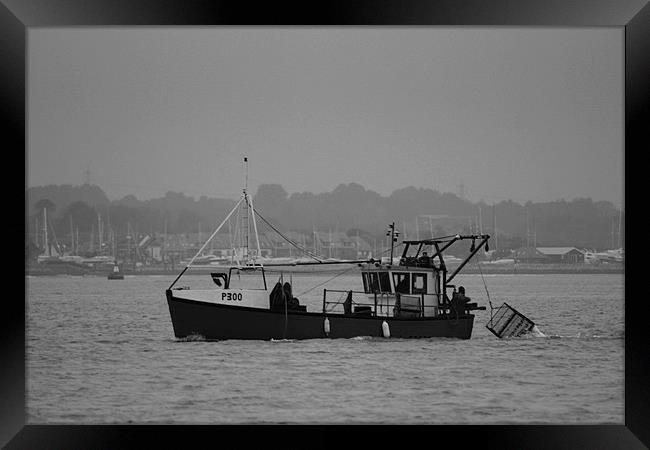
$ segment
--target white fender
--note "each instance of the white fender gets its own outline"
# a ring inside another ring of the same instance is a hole
[[[384,320],[382,324],[382,328],[383,336],[386,338],[390,338],[390,331],[388,323],[385,321]]]
[[[326,317],[324,321],[324,331],[327,337],[328,335],[329,337],[330,329],[330,323],[328,318]]]

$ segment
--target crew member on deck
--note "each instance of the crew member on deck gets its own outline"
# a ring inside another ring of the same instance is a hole
[[[352,291],[349,291],[346,299],[343,304],[344,310],[344,314],[351,314],[352,312]]]
[[[299,302],[297,298],[293,297],[291,284],[289,282],[285,282],[283,288],[285,295],[287,303],[287,309],[291,310],[298,309],[299,309]]]
[[[277,282],[272,291],[270,295],[270,306],[271,310],[279,310],[284,309],[284,302],[283,287],[281,283]]]
[[[462,285],[458,288],[458,292],[454,291],[452,295],[451,304],[452,308],[456,311],[457,315],[462,315],[465,311],[465,306],[470,300],[470,298],[465,296],[465,289]]]
[[[418,258],[418,266],[423,267],[430,267],[431,263],[431,259],[428,255],[427,252],[423,252],[422,256]]]

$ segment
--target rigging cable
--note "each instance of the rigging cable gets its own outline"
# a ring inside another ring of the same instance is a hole
[[[283,299],[284,299],[285,315],[284,328],[283,339],[286,339],[287,332],[288,316],[288,311],[287,313],[288,306],[287,304],[288,300],[284,289],[283,274],[281,274],[280,277],[282,288],[281,290]]]
[[[282,233],[276,228],[267,220],[255,209],[253,209],[253,212],[272,229],[288,242],[290,244],[313,259],[319,262],[322,262],[322,259],[316,255],[303,248]]]
[[[488,300],[490,307],[490,311],[491,319],[490,318],[491,322],[493,318],[493,305],[492,305],[488,289],[483,274],[480,263],[480,261],[477,261],[477,263],[482,279],[486,292]]]
[[[356,266],[351,266],[353,267],[348,268],[319,284],[315,286],[314,286],[306,291],[305,291],[298,295],[301,296],[312,291],[313,290],[331,281],[336,278],[349,272],[352,270],[356,269]],[[390,249],[388,249],[381,253],[380,252],[380,256],[384,253],[386,253],[390,251]],[[404,244],[401,243],[394,247],[396,248],[400,246]]]

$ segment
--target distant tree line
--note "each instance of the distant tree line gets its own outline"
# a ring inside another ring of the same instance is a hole
[[[484,202],[473,203],[452,193],[442,193],[435,190],[411,187],[396,190],[390,196],[383,196],[356,183],[340,185],[330,192],[316,194],[309,192],[288,194],[280,184],[261,184],[253,197],[255,208],[267,219],[281,229],[305,232],[335,230],[359,235],[368,239],[384,239],[386,226],[394,221],[403,238],[411,239],[445,235],[480,231],[493,235],[492,246],[497,242],[499,248],[516,248],[524,246],[571,246],[600,249],[624,246],[625,217],[612,203],[584,198],[537,203],[529,202],[522,204],[509,200],[491,204]],[[71,222],[80,233],[88,233],[98,225],[98,213],[105,227],[110,226],[117,234],[124,234],[129,229],[145,234],[166,232],[171,234],[204,232],[206,237],[235,205],[236,200],[201,197],[197,199],[180,193],[168,192],[161,198],[140,201],[132,195],[111,202],[99,186],[86,184],[81,186],[57,185],[34,187],[27,190],[28,233],[33,234],[35,226],[42,227],[42,210],[46,207],[54,232],[61,237],[69,235]]]

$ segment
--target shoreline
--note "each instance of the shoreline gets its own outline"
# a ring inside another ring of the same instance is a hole
[[[481,274],[485,275],[504,274],[518,275],[553,274],[625,274],[625,268],[623,264],[590,265],[586,264],[512,264],[500,266],[484,263],[479,267],[475,264],[465,266],[461,272],[465,274]],[[315,266],[288,266],[282,269],[275,267],[265,269],[267,273],[276,273],[283,272],[297,275],[334,274],[347,271],[352,272],[359,271],[360,267],[352,267],[346,264],[325,267]],[[59,275],[78,276],[107,277],[110,271],[98,270],[85,270],[78,268],[67,270],[62,267],[26,267],[25,276],[35,277],[40,276],[55,276]],[[162,268],[140,268],[136,271],[128,270],[122,270],[124,276],[178,275],[183,268],[174,270],[166,270]],[[187,275],[208,275],[213,272],[227,272],[230,268],[226,266],[215,266],[213,267],[193,267],[188,270]],[[454,272],[455,266],[449,265],[448,273]]]

